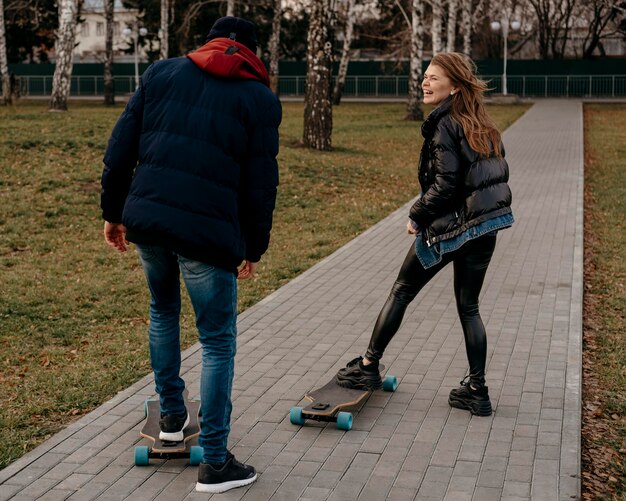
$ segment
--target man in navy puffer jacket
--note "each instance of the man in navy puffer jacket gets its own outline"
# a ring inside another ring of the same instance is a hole
[[[269,243],[278,182],[278,129],[281,119],[281,103],[268,88],[269,78],[263,63],[257,58],[255,25],[237,17],[224,17],[215,22],[204,46],[187,56],[156,62],[145,71],[140,84],[113,129],[104,158],[101,201],[106,243],[124,253],[128,240],[136,244],[151,293],[149,339],[151,360],[161,407],[161,439],[180,440],[190,420],[183,399],[184,382],[180,377],[180,277],[181,273],[194,308],[202,351],[200,445],[205,449],[196,487],[198,491],[214,493],[249,484],[257,478],[253,467],[239,463],[226,448],[230,428],[231,394],[236,346],[237,279],[252,276]]]

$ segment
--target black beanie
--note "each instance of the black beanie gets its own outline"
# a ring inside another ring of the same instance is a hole
[[[216,21],[207,36],[206,41],[207,42],[216,38],[225,38],[232,39],[244,45],[256,54],[257,46],[256,27],[254,23],[239,17],[225,16]]]

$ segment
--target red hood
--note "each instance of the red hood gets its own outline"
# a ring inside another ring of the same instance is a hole
[[[263,63],[252,51],[242,44],[225,38],[217,38],[210,41],[194,52],[187,55],[200,69],[212,75],[225,78],[258,80],[269,87],[269,75]],[[234,46],[236,50],[230,47]]]

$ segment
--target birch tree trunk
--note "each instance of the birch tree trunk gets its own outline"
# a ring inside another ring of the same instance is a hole
[[[460,30],[462,35],[463,41],[463,45],[462,52],[469,57],[471,57],[471,46],[472,24],[472,0],[461,0],[461,23]]]
[[[103,77],[104,83],[104,105],[115,105],[114,84],[112,72],[113,54],[113,43],[114,9],[115,0],[105,0],[104,4],[105,12],[106,29],[105,48],[105,56]]]
[[[235,8],[235,0],[227,0],[227,11],[226,15],[229,16],[234,16]]]
[[[457,18],[458,8],[458,0],[448,0],[448,12],[447,33],[447,37],[446,52],[454,52],[455,50]]]
[[[277,96],[279,93],[279,46],[281,30],[282,6],[282,0],[274,0],[273,3],[272,33],[268,45],[270,57],[269,66],[270,88]]]
[[[479,21],[483,19],[483,11],[485,7],[485,1],[481,0],[474,6],[473,0],[461,0],[461,24],[460,29],[463,39],[463,53],[470,57],[471,57],[471,39],[473,31],[473,27],[478,25]],[[492,10],[498,11],[498,8],[492,6]]]
[[[168,59],[169,43],[169,4],[168,0],[161,0],[160,9],[160,48],[159,59]]]
[[[7,50],[5,29],[4,8],[4,4],[3,0],[0,0],[0,72],[2,84],[2,90],[3,102],[6,104],[12,104],[13,100],[12,91],[10,83],[10,78],[8,70]]]
[[[330,150],[332,146],[332,113],[331,92],[332,53],[331,30],[331,24],[333,12],[331,0],[312,0],[307,41],[307,73],[305,95],[304,126],[303,141],[305,146],[320,150]]]
[[[411,42],[409,82],[409,92],[408,96],[406,120],[412,120],[414,121],[423,120],[424,116],[421,106],[422,96],[422,90],[420,84],[422,73],[424,30],[425,32],[424,19],[424,0],[412,0]]]
[[[442,9],[443,0],[432,0],[432,21],[431,28],[432,50],[432,55],[434,56],[443,50],[442,40],[442,30],[443,8]]]
[[[344,35],[344,40],[341,58],[333,94],[333,105],[340,105],[343,90],[346,78],[350,55],[350,48],[353,37],[356,14],[355,7],[355,0],[348,0],[348,7],[346,15],[346,23]]]
[[[73,56],[73,51],[75,43],[76,28],[79,10],[79,0],[58,0],[59,27],[55,44],[55,50],[56,60],[52,86],[52,93],[49,105],[49,111],[67,111],[67,101],[70,90]]]

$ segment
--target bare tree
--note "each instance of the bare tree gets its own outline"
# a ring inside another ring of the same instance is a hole
[[[528,0],[535,11],[537,19],[537,26],[539,49],[540,57],[544,59],[557,58],[563,58],[565,50],[572,24],[573,14],[578,0]]]
[[[235,14],[235,0],[227,0],[227,16],[234,16]]]
[[[70,89],[73,58],[73,51],[75,44],[76,28],[82,0],[58,0],[58,4],[59,26],[55,46],[55,53],[56,59],[52,85],[52,93],[49,105],[49,111],[67,111],[67,100],[69,95]]]
[[[595,50],[598,49],[603,53],[602,39],[608,36],[618,34],[620,21],[624,18],[624,8],[626,4],[619,5],[618,0],[588,0],[583,6],[582,16],[588,23],[588,31],[583,41],[583,58],[592,58]]]
[[[279,51],[282,13],[282,0],[273,0],[272,33],[269,40],[268,47],[270,56],[269,67],[270,87],[277,96],[279,92]]]
[[[10,83],[10,78],[8,70],[7,50],[5,30],[4,8],[4,4],[3,0],[0,0],[0,72],[2,84],[2,90],[3,102],[6,104],[12,104],[12,91]]]
[[[354,26],[356,17],[355,4],[355,0],[348,0],[348,3],[346,11],[346,19],[342,52],[337,76],[335,86],[333,93],[333,105],[340,105],[343,90],[345,83],[350,53],[350,47],[352,42],[354,31]]]
[[[448,0],[448,7],[447,30],[447,39],[446,48],[447,52],[455,52],[456,32],[457,22],[458,4],[459,0]]]
[[[160,29],[159,33],[160,39],[160,46],[159,59],[167,59],[169,50],[169,0],[161,0],[160,7]]]
[[[460,30],[463,40],[462,47],[462,51],[466,56],[471,56],[471,49],[472,19],[472,14],[473,0],[461,0],[461,17]]]
[[[332,44],[331,37],[333,9],[332,0],[312,0],[309,21],[307,41],[307,73],[305,95],[304,126],[303,141],[305,146],[320,150],[330,150],[332,146],[332,107],[331,98]]]
[[[432,55],[435,55],[443,50],[442,33],[443,7],[444,0],[431,0],[432,12],[431,30],[432,48]]]
[[[411,17],[411,48],[410,59],[409,88],[406,119],[415,121],[424,119],[424,114],[421,106],[422,96],[421,84],[424,40],[425,25],[424,27],[424,15],[425,7],[424,0],[412,0]]]
[[[478,25],[482,18],[484,6],[484,0],[479,0],[474,9],[475,0],[461,0],[461,19],[460,30],[463,39],[462,52],[468,56],[471,56],[471,39],[473,27]]]
[[[114,12],[115,0],[105,0],[104,4],[106,25],[105,46],[105,54],[103,78],[104,82],[104,105],[114,105],[115,103],[114,84],[112,71],[113,57],[113,40]]]

